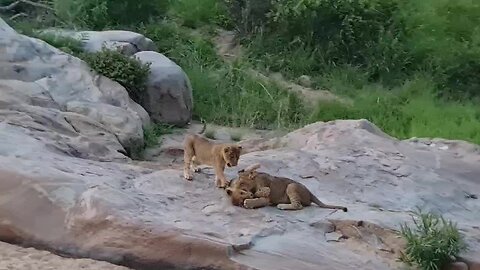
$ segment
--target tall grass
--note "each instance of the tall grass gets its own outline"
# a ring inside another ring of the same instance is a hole
[[[174,0],[176,1],[171,1],[170,8],[174,16],[181,19],[182,24],[188,27],[195,28],[200,27],[206,25],[214,25],[216,24],[225,27],[230,27],[230,21],[226,13],[226,7],[222,1],[214,0]]]
[[[404,255],[402,256],[401,260],[410,265],[414,264],[423,270],[436,270],[443,269],[449,263],[455,260],[459,253],[467,248],[462,236],[453,222],[446,220],[441,216],[430,213],[425,213],[417,212],[413,218],[414,226],[410,227],[405,224],[401,228],[401,232],[407,243]]]

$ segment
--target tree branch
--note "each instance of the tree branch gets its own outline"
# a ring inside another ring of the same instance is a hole
[[[21,0],[20,0],[18,1],[17,1],[6,6],[0,6],[0,11],[8,11],[12,10],[21,3]]]
[[[19,0],[7,6],[0,6],[0,12],[3,12],[12,10],[17,7],[20,3],[24,3],[32,6],[46,9],[52,11],[54,11],[54,9],[48,5],[35,2],[28,0]]]

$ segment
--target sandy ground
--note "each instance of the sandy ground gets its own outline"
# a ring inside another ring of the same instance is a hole
[[[95,270],[99,269],[110,270],[128,270],[128,268],[115,265],[105,262],[88,259],[77,259],[65,258],[46,251],[37,250],[32,248],[25,248],[1,242],[0,243],[0,270],[71,270],[84,269]]]

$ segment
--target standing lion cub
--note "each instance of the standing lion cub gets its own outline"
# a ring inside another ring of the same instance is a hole
[[[238,171],[239,177],[233,184],[233,186],[226,189],[227,194],[231,197],[232,204],[239,206],[243,205],[246,208],[254,208],[263,207],[269,205],[276,205],[278,209],[285,210],[301,210],[304,206],[308,206],[313,202],[322,208],[335,209],[340,209],[347,213],[347,208],[343,206],[329,205],[323,203],[302,184],[288,178],[275,176],[265,173],[256,171],[261,165],[255,164],[244,170]]]
[[[225,188],[228,183],[224,174],[225,166],[232,167],[237,166],[240,155],[241,154],[242,146],[234,144],[216,143],[210,140],[196,134],[190,134],[185,137],[184,144],[184,178],[190,181],[193,179],[191,171],[192,164],[194,172],[200,172],[199,165],[205,165],[212,166],[215,171],[215,176],[216,186],[220,188]],[[205,130],[205,124],[204,127],[201,133]]]

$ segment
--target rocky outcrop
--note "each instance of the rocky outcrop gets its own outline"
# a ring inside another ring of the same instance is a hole
[[[75,39],[82,42],[84,51],[87,52],[94,53],[102,50],[103,48],[116,50],[124,54],[129,56],[141,51],[145,51],[156,50],[156,47],[152,40],[138,33],[127,31],[116,30],[102,31],[77,31],[53,28],[51,29],[42,30],[41,33],[71,38]]]
[[[191,121],[193,106],[192,87],[186,74],[181,67],[162,54],[154,51],[155,47],[153,41],[140,34],[128,31],[82,31],[78,32],[70,30],[56,29],[47,29],[40,33],[72,38],[82,41],[84,51],[92,53],[100,51],[103,48],[116,50],[126,55],[132,55],[145,64],[150,63],[150,74],[148,78],[146,91],[139,98],[140,105],[149,113],[152,120],[156,122],[171,124],[179,126],[183,126]]]
[[[80,60],[64,54],[40,41],[19,35],[0,21],[0,165],[0,240],[43,248],[78,257],[87,257],[144,269],[299,269],[303,270],[336,269],[401,269],[396,259],[403,244],[396,234],[400,223],[411,222],[410,213],[417,207],[440,213],[456,222],[466,238],[471,250],[462,256],[469,259],[480,252],[480,230],[478,226],[480,183],[480,151],[478,146],[456,141],[418,139],[403,141],[392,139],[366,120],[347,120],[313,124],[278,138],[242,141],[248,152],[240,158],[239,167],[226,169],[227,178],[235,178],[237,170],[258,162],[262,164],[261,170],[276,175],[290,177],[304,184],[324,202],[348,206],[349,212],[337,212],[312,206],[296,212],[282,211],[272,207],[250,210],[232,206],[224,191],[215,187],[213,169],[205,169],[190,182],[182,178],[182,144],[172,144],[166,153],[172,160],[162,163],[126,162],[122,151],[141,140],[141,127],[148,119],[140,108],[128,98],[124,89],[106,78],[92,74]]]
[[[0,105],[1,125],[5,127],[4,133],[14,127],[26,130],[30,138],[44,142],[44,146],[66,155],[99,160],[125,159],[125,153],[131,150],[143,146],[143,126],[148,125],[150,120],[145,110],[130,99],[125,89],[117,83],[92,72],[84,62],[57,49],[42,41],[18,34],[0,19]],[[29,144],[19,136],[8,133],[10,145]]]
[[[134,56],[143,63],[151,63],[150,68],[150,75],[147,84],[146,92],[142,95],[140,103],[146,110],[149,114],[152,120],[158,122],[167,123],[179,126],[183,126],[191,121],[193,107],[192,88],[189,79],[181,67],[162,54],[152,51],[144,51],[135,54]]]

